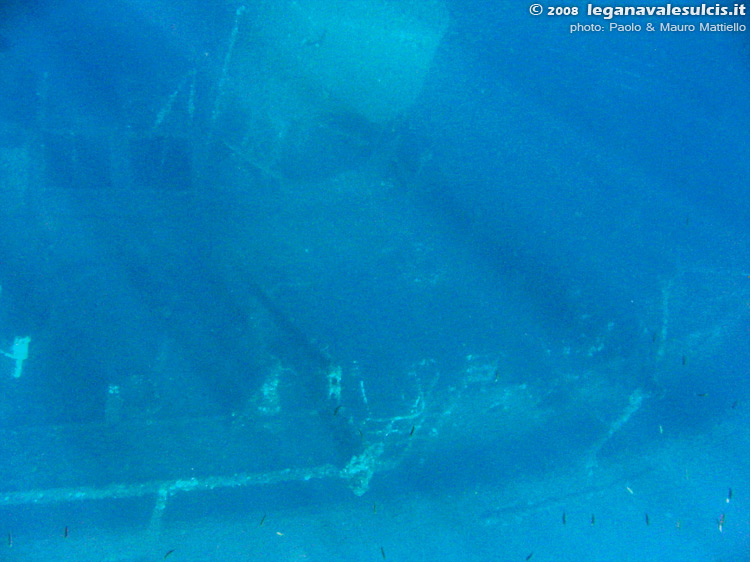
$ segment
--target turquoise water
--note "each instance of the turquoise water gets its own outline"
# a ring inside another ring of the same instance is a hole
[[[305,1],[203,3],[124,1],[105,4],[43,1],[0,6],[0,214],[0,523],[2,560],[392,560],[543,561],[742,560],[750,556],[747,375],[750,341],[748,40],[746,16],[589,16],[583,3],[577,13],[532,16],[529,7],[479,2]],[[732,31],[700,31],[706,22],[732,25]],[[696,31],[663,31],[661,24],[695,25]],[[576,23],[602,30],[570,33]]]

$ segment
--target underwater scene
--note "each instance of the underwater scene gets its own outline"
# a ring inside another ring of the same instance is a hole
[[[546,4],[473,0],[10,0],[0,5],[0,562],[499,562],[750,562],[750,37],[744,3]]]

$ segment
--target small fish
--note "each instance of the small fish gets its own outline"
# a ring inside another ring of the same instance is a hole
[[[717,521],[719,533],[723,533],[723,527],[725,518],[725,514],[723,513],[722,513],[718,521]]]
[[[686,364],[686,356],[684,355],[682,355],[682,365],[685,366]]]
[[[328,31],[324,29],[320,35],[316,39],[310,38],[305,38],[302,43],[302,46],[305,47],[311,46],[312,47],[320,47],[325,39],[327,32]]]
[[[258,526],[260,527],[263,526],[264,522],[266,518],[266,514],[264,513],[260,521]]]
[[[8,533],[7,541],[8,547],[12,547],[13,545],[13,539],[12,534],[13,533],[9,532]]]
[[[386,555],[383,546],[380,547],[381,554],[383,559],[386,559]]]
[[[681,527],[681,522],[682,521],[678,520],[676,522],[676,529],[680,529]]]
[[[531,553],[526,556],[525,560],[527,561],[531,559],[534,553],[533,550]]]
[[[736,408],[738,404],[738,400],[734,400],[732,404],[731,405],[731,409],[736,409]]]
[[[728,490],[728,493],[726,499],[726,503],[730,503],[732,499],[733,493],[731,486]]]
[[[626,490],[632,495],[634,494],[633,490],[628,486],[626,486]]]
[[[165,559],[172,554],[175,550],[176,549],[169,549],[165,554],[163,558]]]
[[[662,434],[663,434],[663,427],[660,423],[659,428],[659,433]]]
[[[708,395],[708,393],[696,393],[695,395],[698,397],[707,397]]]
[[[591,527],[595,525],[595,516],[596,515],[592,514],[590,520]]]
[[[498,382],[500,374],[500,368],[498,365],[495,369],[494,374],[494,382]]]
[[[564,510],[562,513],[562,524],[565,525],[566,525],[566,513]]]
[[[645,522],[648,527],[650,524],[650,519],[648,513],[646,513],[644,514],[645,518]]]
[[[375,503],[373,503],[373,513],[377,514],[377,504]]]
[[[64,535],[63,533],[64,538],[68,538],[69,534],[69,529],[67,525],[64,528]]]
[[[335,416],[337,415],[341,407],[341,405],[339,405],[334,409],[333,414]]]
[[[415,425],[414,424],[411,428],[409,435],[410,436],[412,436],[414,433],[415,429]]]

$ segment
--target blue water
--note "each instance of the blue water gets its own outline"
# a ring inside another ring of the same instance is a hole
[[[749,365],[750,361],[750,43],[748,31],[700,32],[701,22],[750,25],[747,17],[655,17],[531,16],[528,5],[462,1],[400,3],[383,0],[219,3],[124,0],[106,3],[40,1],[0,5],[0,436],[0,559],[93,561],[324,560],[734,561],[750,559]],[[666,22],[695,25],[696,31],[660,31]],[[574,23],[601,25],[602,31],[569,33]],[[641,25],[641,31],[610,31],[611,23]]]

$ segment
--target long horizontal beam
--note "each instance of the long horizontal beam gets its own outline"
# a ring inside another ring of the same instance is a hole
[[[102,487],[68,487],[43,489],[5,493],[0,493],[0,506],[18,505],[59,503],[90,500],[117,499],[140,497],[151,495],[162,496],[169,496],[177,492],[203,491],[224,488],[240,487],[329,478],[346,478],[346,472],[331,465],[310,468],[288,469],[263,473],[244,473],[225,476],[213,476],[202,478],[193,478],[181,480],[154,481],[137,484],[114,484]]]

